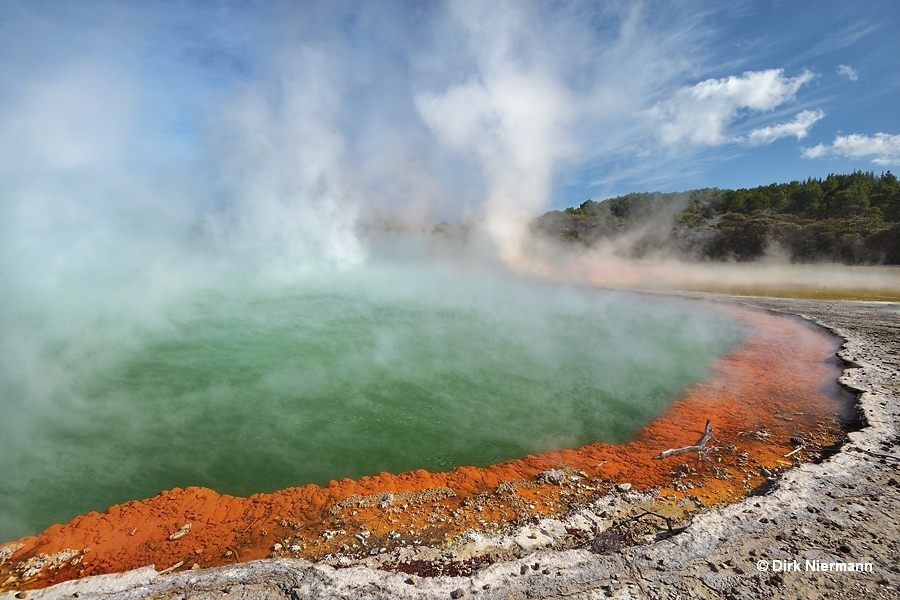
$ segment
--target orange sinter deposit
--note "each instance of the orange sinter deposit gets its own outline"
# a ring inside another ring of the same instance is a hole
[[[797,318],[733,306],[709,304],[748,323],[755,331],[743,344],[717,362],[709,380],[690,386],[665,414],[647,425],[626,445],[597,444],[512,460],[484,468],[459,467],[445,473],[412,472],[333,481],[326,486],[308,485],[240,499],[203,488],[172,489],[147,500],[126,502],[49,528],[41,534],[0,546],[0,589],[36,588],[71,579],[155,565],[158,570],[202,568],[274,556],[333,561],[362,559],[401,548],[448,548],[473,530],[485,535],[508,533],[531,519],[562,516],[607,494],[650,492],[655,513],[686,514],[741,498],[792,464],[819,460],[835,448],[844,433],[839,415],[847,412],[850,397],[836,393],[841,366],[835,356],[839,339]],[[695,451],[654,459],[665,450],[698,444],[708,419],[713,429],[702,459]],[[427,566],[407,560],[382,567],[429,574]]]

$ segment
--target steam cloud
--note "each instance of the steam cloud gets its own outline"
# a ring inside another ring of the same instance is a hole
[[[372,232],[384,227],[418,227],[447,219],[476,225],[474,248],[512,262],[520,253],[525,222],[544,206],[564,162],[589,146],[595,155],[611,151],[640,126],[626,117],[634,111],[633,98],[667,87],[685,68],[678,52],[692,25],[660,36],[647,33],[666,16],[646,13],[626,2],[598,11],[589,3],[554,10],[539,3],[453,3],[422,8],[391,3],[270,3],[264,11],[238,3],[197,6],[177,1],[135,5],[89,0],[76,6],[6,1],[0,8],[0,178],[0,394],[6,433],[13,438],[74,406],[73,378],[103,367],[141,344],[147,333],[171,329],[170,310],[201,291],[227,293],[291,283],[311,273],[350,268],[370,259]],[[655,65],[643,78],[630,76],[645,63]]]
[[[44,369],[47,340],[58,340],[61,353],[79,357],[78,331],[112,354],[135,327],[165,327],[165,306],[195,290],[285,282],[311,270],[345,268],[364,262],[370,249],[364,232],[390,227],[420,228],[446,219],[474,225],[481,245],[511,267],[527,264],[525,228],[578,161],[606,161],[625,152],[646,152],[658,133],[667,141],[722,142],[730,119],[741,109],[765,111],[788,101],[813,77],[808,71],[789,78],[778,68],[682,86],[705,56],[696,42],[706,34],[704,13],[646,9],[635,3],[572,4],[456,2],[415,8],[386,3],[274,3],[264,12],[233,3],[201,8],[177,2],[139,7],[99,1],[64,7],[12,1],[1,8],[0,64],[6,76],[0,80],[0,279],[3,381],[35,381]],[[763,142],[785,134],[800,137],[822,113],[805,111],[794,122],[757,130]],[[696,123],[698,110],[713,119],[709,127]]]
[[[426,10],[399,10],[389,3],[360,6],[327,3],[302,7],[277,3],[263,16],[235,6],[194,10],[177,2],[168,12],[98,3],[56,12],[12,4],[3,17],[18,34],[2,38],[3,55],[20,57],[3,83],[2,147],[4,264],[71,277],[77,269],[123,271],[130,276],[183,269],[186,261],[208,274],[216,265],[197,264],[196,243],[230,263],[243,262],[254,271],[297,271],[323,260],[336,265],[357,264],[365,255],[356,226],[388,219],[422,223],[461,219],[479,225],[504,261],[520,254],[524,227],[546,204],[560,173],[577,155],[610,153],[641,128],[633,100],[667,88],[684,72],[691,23],[669,35],[650,35],[659,16],[625,4],[597,11],[578,4],[559,11],[536,3],[454,3]]]
[[[0,279],[3,380],[29,382],[41,372],[45,340],[68,340],[59,351],[77,356],[74,331],[108,332],[102,346],[112,353],[134,327],[165,327],[164,306],[196,289],[285,282],[311,270],[345,268],[364,262],[370,250],[365,232],[387,227],[421,228],[446,219],[476,226],[474,237],[507,265],[520,267],[528,261],[525,230],[578,161],[608,161],[625,153],[651,155],[654,141],[717,144],[729,138],[726,128],[739,110],[767,111],[791,100],[813,76],[809,71],[788,78],[780,68],[683,85],[699,63],[709,62],[698,42],[708,33],[703,12],[645,8],[632,2],[555,6],[517,2],[464,2],[402,8],[392,3],[272,3],[265,12],[229,3],[199,8],[180,1],[140,7],[98,1],[63,7],[11,1],[1,8],[0,65],[6,75],[0,82]],[[788,134],[800,138],[823,113],[805,110],[792,122],[756,130],[753,135],[764,143]],[[838,151],[818,146],[807,151],[810,156]]]

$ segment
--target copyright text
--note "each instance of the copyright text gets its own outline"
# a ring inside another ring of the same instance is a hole
[[[798,572],[802,571],[809,572],[859,572],[874,573],[873,563],[867,562],[834,562],[814,560],[806,560],[802,562],[795,560],[788,560],[775,559],[771,560],[759,560],[756,565],[758,571],[763,572]]]

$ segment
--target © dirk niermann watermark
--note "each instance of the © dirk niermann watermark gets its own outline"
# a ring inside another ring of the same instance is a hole
[[[757,560],[756,567],[759,572],[773,572],[777,573],[792,572],[857,572],[874,573],[873,562],[842,562],[811,560],[802,561],[787,559],[777,559],[767,560]]]

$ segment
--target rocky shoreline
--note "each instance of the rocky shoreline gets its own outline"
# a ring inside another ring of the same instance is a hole
[[[139,598],[143,597],[242,598],[403,598],[438,597],[525,598],[544,597],[755,598],[896,597],[900,583],[900,530],[897,523],[900,507],[897,466],[900,459],[900,404],[900,305],[881,303],[831,302],[744,297],[727,299],[771,310],[798,314],[824,326],[846,340],[840,356],[851,365],[841,378],[841,384],[860,393],[859,404],[866,427],[852,434],[838,453],[820,464],[805,464],[784,473],[765,493],[719,509],[662,511],[654,495],[625,489],[595,498],[560,518],[524,521],[509,537],[518,551],[492,557],[492,564],[481,564],[478,549],[489,545],[475,537],[454,549],[454,556],[415,556],[413,572],[374,570],[352,561],[342,568],[295,559],[278,558],[165,575],[150,566],[126,573],[82,579],[23,594],[30,598]],[[599,524],[611,516],[629,525],[628,535],[658,540],[646,545],[630,545]],[[469,566],[451,575],[428,576],[427,565],[443,562]],[[558,486],[577,485],[577,474],[550,468],[543,477],[558,479]],[[583,536],[579,549],[532,549],[555,546],[543,541]],[[2,594],[0,598],[22,597],[23,592]]]

